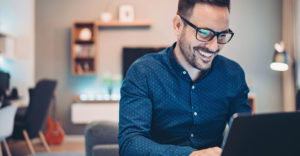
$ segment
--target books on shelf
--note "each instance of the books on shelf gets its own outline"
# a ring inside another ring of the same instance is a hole
[[[94,45],[84,44],[77,44],[76,47],[76,53],[77,57],[94,57],[95,53],[95,49]]]

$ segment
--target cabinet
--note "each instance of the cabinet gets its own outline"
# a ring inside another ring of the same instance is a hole
[[[73,124],[87,124],[93,121],[111,121],[118,122],[119,120],[119,101],[96,101],[92,102],[90,101],[82,102],[76,101],[78,102],[74,102],[71,106],[71,120]]]
[[[131,22],[121,22],[117,20],[112,20],[114,21],[106,22],[99,21],[81,22],[77,22],[73,23],[72,32],[72,61],[71,59],[72,65],[71,64],[72,69],[72,73],[75,75],[82,75],[95,74],[97,73],[98,55],[98,28],[101,27],[121,27],[119,28],[126,27],[149,27],[152,23],[151,21],[145,20],[138,20]]]
[[[95,74],[97,70],[97,59],[98,47],[97,26],[93,23],[95,22],[77,22],[73,24],[72,33],[72,61],[71,59],[72,65],[72,73],[76,75],[80,75]]]

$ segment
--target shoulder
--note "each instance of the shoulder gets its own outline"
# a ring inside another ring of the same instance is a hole
[[[161,52],[157,53],[146,54],[148,55],[143,56],[135,61],[130,67],[127,72],[122,85],[122,90],[126,89],[131,88],[134,86],[139,86],[140,90],[142,88],[147,88],[148,84],[149,81],[148,81],[152,74],[157,71],[162,71],[157,69],[161,69],[161,65],[164,59],[164,51]],[[136,85],[131,85],[134,84]]]
[[[147,54],[136,60],[130,67],[128,71],[129,72],[133,71],[132,70],[136,71],[140,73],[147,73],[153,70],[160,68],[164,65],[167,60],[167,55],[165,50],[161,50],[163,51],[157,53],[153,53]]]
[[[216,59],[213,66],[213,72],[215,68],[215,72],[216,71],[214,75],[218,76],[222,76],[223,82],[229,85],[232,89],[236,89],[238,90],[241,88],[245,88],[243,87],[247,86],[245,77],[245,73],[243,69],[240,64],[230,59],[220,55],[219,54],[216,58]]]
[[[240,64],[235,61],[230,59],[226,57],[221,55],[217,55],[214,61],[213,69],[214,68],[218,68],[217,69],[222,71],[229,75],[244,75],[244,71]]]

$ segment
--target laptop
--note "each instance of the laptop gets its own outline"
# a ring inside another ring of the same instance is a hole
[[[243,115],[234,114],[229,123],[229,131],[225,134],[222,146],[223,149],[222,156],[300,156],[300,112],[290,112],[288,113],[277,113],[265,114],[251,115],[241,114]]]

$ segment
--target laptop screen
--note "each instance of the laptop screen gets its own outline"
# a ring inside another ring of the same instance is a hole
[[[232,119],[229,131],[224,137],[223,148],[222,156],[288,156],[300,156],[300,112],[291,112],[289,113],[275,113],[269,114],[247,115],[239,115],[235,114]]]

